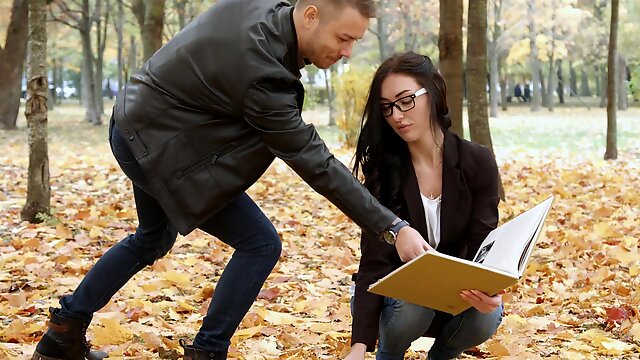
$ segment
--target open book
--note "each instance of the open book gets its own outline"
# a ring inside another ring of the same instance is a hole
[[[544,221],[547,216],[553,201],[553,196],[544,201],[490,232],[481,245],[472,262],[434,251],[429,251],[410,261],[370,286],[370,292],[416,304],[455,315],[469,308],[469,304],[460,297],[460,291],[465,290],[476,289],[492,296],[511,285],[515,284],[524,274],[536,241],[542,230]]]

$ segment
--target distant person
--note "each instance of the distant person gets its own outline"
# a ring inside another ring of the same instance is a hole
[[[522,87],[520,83],[517,83],[514,89],[514,97],[517,98],[519,103],[526,102],[526,100],[523,95],[522,91]]]
[[[295,8],[284,0],[221,0],[188,25],[153,55],[128,82],[117,99],[110,124],[109,138],[112,151],[123,172],[132,180],[139,225],[136,231],[108,250],[85,276],[72,295],[63,296],[57,309],[51,308],[48,329],[38,344],[32,360],[74,360],[103,358],[106,354],[92,351],[84,336],[94,313],[99,310],[138,272],[166,254],[173,246],[178,233],[185,235],[198,228],[231,246],[235,251],[219,280],[205,316],[192,344],[181,341],[185,359],[226,359],[231,337],[254,301],[281,254],[281,241],[271,221],[245,192],[265,171],[277,156],[287,163],[311,186],[343,211],[372,237],[397,237],[398,256],[407,261],[426,251],[428,245],[419,233],[378,202],[329,151],[313,126],[305,124],[300,115],[304,94],[300,71],[309,62],[324,70],[351,53],[354,43],[363,37],[375,12],[375,0],[299,0]],[[378,246],[386,245],[379,239]]]
[[[451,125],[446,97],[445,81],[428,57],[409,52],[392,56],[379,67],[372,81],[363,117],[364,124],[356,148],[354,172],[363,175],[365,185],[380,202],[411,223],[429,243],[432,248],[444,254],[472,260],[487,235],[498,225],[498,170],[494,156],[488,148],[465,140],[448,130]],[[396,269],[404,263],[395,250],[392,238],[386,246],[380,246],[376,238],[364,232],[361,238],[361,262],[355,278],[355,291],[352,301],[352,349],[346,360],[363,360],[366,351],[374,351],[377,345],[376,360],[401,359],[413,341],[426,334],[436,339],[429,353],[429,359],[450,359],[459,356],[463,351],[482,343],[494,334],[502,319],[503,309],[501,295],[489,296],[479,291],[470,289],[459,294],[472,307],[456,316],[368,292],[369,286]],[[438,275],[425,273],[423,286],[429,286],[429,278]]]
[[[524,96],[525,102],[531,102],[531,84],[528,82],[527,82],[524,87]]]

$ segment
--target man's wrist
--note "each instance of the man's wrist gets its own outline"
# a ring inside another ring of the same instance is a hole
[[[397,236],[399,232],[402,228],[410,226],[409,225],[409,223],[404,220],[399,220],[382,233],[382,240],[383,240],[389,244],[394,245],[397,239]]]

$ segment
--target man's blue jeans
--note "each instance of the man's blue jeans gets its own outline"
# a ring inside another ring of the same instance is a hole
[[[413,341],[425,334],[434,317],[434,311],[428,308],[385,297],[383,310],[380,317],[379,340],[376,360],[390,360],[403,359],[405,352],[410,346]],[[435,360],[452,359],[460,355],[463,351],[483,343],[495,333],[502,320],[503,310],[502,306],[489,314],[482,314],[473,307],[455,316],[448,321],[438,336],[429,352],[428,359]]]
[[[206,316],[194,342],[195,347],[211,351],[227,351],[230,344],[230,339],[257,296],[264,282],[277,262],[281,252],[281,240],[270,221],[248,195],[242,194],[218,211],[199,228],[233,247],[235,251],[219,280]],[[147,179],[122,136],[111,120],[109,138],[112,151],[119,165],[132,182],[139,224],[135,233],[128,236],[107,251],[87,274],[73,294],[62,298],[60,315],[90,321],[94,313],[106,305],[111,298],[133,275],[166,254],[172,248],[178,232],[155,199],[146,190],[148,182],[155,179]]]

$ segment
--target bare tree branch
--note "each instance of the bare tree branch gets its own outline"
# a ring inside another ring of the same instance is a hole
[[[66,25],[70,27],[80,31],[80,27],[77,23],[73,24],[66,20],[57,16],[50,7],[49,10],[50,16],[52,19],[52,21],[58,22]]]

